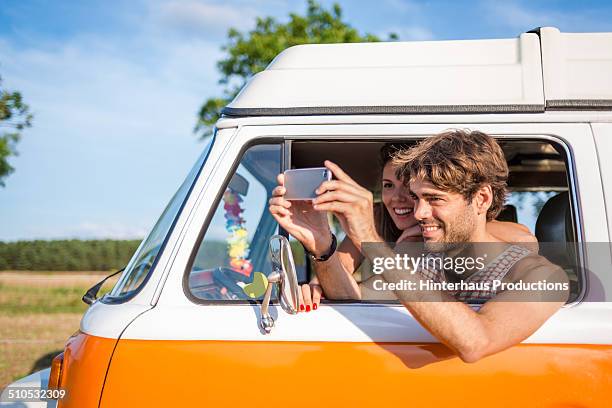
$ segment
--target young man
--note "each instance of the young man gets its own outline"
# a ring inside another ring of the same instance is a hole
[[[532,334],[566,302],[569,287],[565,273],[557,266],[519,246],[506,245],[500,248],[498,239],[486,231],[485,224],[499,214],[504,204],[508,169],[502,150],[494,139],[481,132],[469,132],[454,130],[431,137],[395,158],[399,178],[408,182],[411,196],[415,202],[414,215],[421,228],[428,259],[477,257],[486,253],[490,262],[483,262],[483,268],[470,268],[460,271],[444,269],[440,263],[410,269],[387,263],[381,274],[359,285],[351,274],[324,261],[316,266],[317,276],[328,298],[360,298],[376,296],[383,282],[422,325],[466,362],[473,362],[517,344]],[[395,260],[399,254],[384,242],[376,231],[372,212],[373,204],[372,194],[357,184],[334,163],[325,162],[337,179],[321,184],[312,208],[317,211],[331,211],[339,220],[347,236],[373,265],[380,259]],[[530,290],[543,281],[559,283],[564,289],[552,294]],[[457,290],[406,290],[406,287],[421,288],[424,281],[434,282],[446,288],[456,286]],[[515,285],[519,290],[505,290],[491,287],[494,281]],[[469,282],[490,285],[468,289],[459,284]],[[475,300],[485,304],[477,311],[466,304]],[[323,254],[328,249],[318,249]]]

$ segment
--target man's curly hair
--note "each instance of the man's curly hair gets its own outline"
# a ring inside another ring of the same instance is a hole
[[[491,205],[487,213],[487,222],[495,219],[503,208],[507,193],[508,166],[501,148],[493,138],[480,131],[458,130],[449,130],[424,140],[415,146],[407,150],[399,151],[393,156],[393,164],[398,167],[396,176],[401,180],[422,179],[430,182],[437,188],[441,190],[459,193],[470,203],[478,189],[487,184],[491,186],[493,197]]]

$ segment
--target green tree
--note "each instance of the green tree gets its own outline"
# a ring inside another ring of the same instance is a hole
[[[15,91],[8,91],[2,87],[2,79],[0,76],[0,186],[5,187],[5,178],[14,171],[14,168],[9,164],[7,160],[9,156],[17,155],[16,145],[20,139],[22,130],[27,127],[31,127],[32,115],[29,111],[29,107],[23,101],[21,94]]]
[[[307,11],[305,16],[293,13],[289,14],[289,21],[285,24],[277,22],[273,17],[257,18],[255,29],[245,34],[233,28],[228,31],[228,43],[221,48],[228,55],[217,63],[217,67],[221,74],[220,84],[225,85],[222,97],[208,98],[200,109],[199,116],[195,129],[202,139],[211,135],[213,126],[219,117],[221,109],[230,102],[251,76],[263,70],[277,54],[290,46],[313,43],[336,43],[369,42],[379,41],[379,38],[371,34],[361,34],[342,19],[342,11],[340,5],[334,4],[329,11],[313,0],[308,0]],[[388,40],[398,40],[398,35],[391,33]]]

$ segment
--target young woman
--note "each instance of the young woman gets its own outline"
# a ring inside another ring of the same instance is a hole
[[[410,146],[402,144],[387,144],[380,151],[381,177],[381,203],[374,206],[377,232],[387,242],[422,241],[422,231],[413,213],[414,203],[409,194],[408,187],[396,178],[396,169],[392,164],[391,159],[395,153]],[[270,203],[269,210],[280,225],[303,244],[312,253],[320,252],[322,248],[327,249],[330,245],[328,241],[321,241],[321,237],[329,237],[329,227],[326,214],[312,209],[312,203],[284,200],[284,179],[282,173],[278,177],[279,186],[274,189]],[[488,232],[504,242],[537,242],[535,237],[524,225],[508,222],[492,221],[487,223]],[[350,239],[346,238],[339,245],[334,255],[328,262],[334,267],[353,272],[357,271],[364,258]],[[309,284],[302,285],[300,296],[300,311],[308,312],[318,308],[323,292],[315,275]]]

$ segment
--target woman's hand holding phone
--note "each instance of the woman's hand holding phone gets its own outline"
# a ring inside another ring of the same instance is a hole
[[[327,253],[331,245],[331,233],[326,213],[327,212],[314,210],[311,201],[290,201],[285,198],[286,191],[284,174],[279,174],[277,177],[278,186],[272,191],[272,196],[269,201],[269,211],[282,228],[302,243],[307,250],[316,256],[320,256]]]

